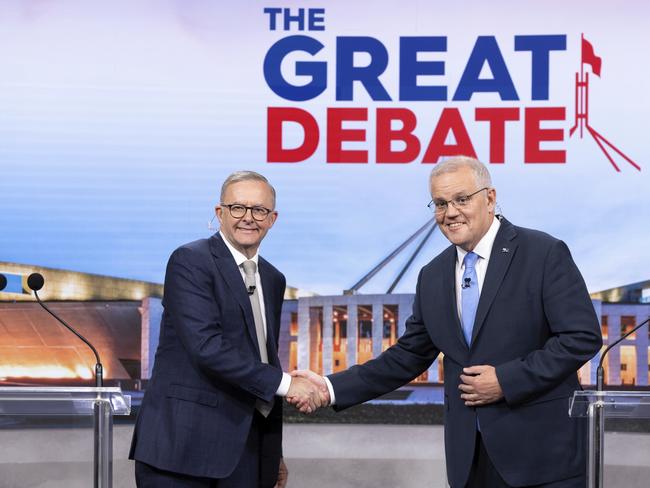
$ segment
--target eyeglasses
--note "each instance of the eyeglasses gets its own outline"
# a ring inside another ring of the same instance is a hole
[[[230,213],[233,218],[238,219],[243,218],[246,214],[249,209],[254,220],[259,221],[264,221],[272,211],[262,206],[246,206],[239,204],[221,204],[222,207],[228,208]]]
[[[478,190],[471,194],[458,196],[451,200],[446,201],[444,200],[433,200],[426,206],[437,214],[442,214],[446,212],[450,203],[457,209],[462,209],[468,206],[473,196],[484,190],[489,190],[488,186]]]

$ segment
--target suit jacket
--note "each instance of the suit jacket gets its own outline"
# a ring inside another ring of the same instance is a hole
[[[585,472],[585,423],[568,417],[569,396],[580,387],[576,371],[600,349],[602,342],[599,323],[583,280],[564,243],[544,233],[514,226],[503,218],[491,254],[479,302],[470,347],[465,341],[457,310],[455,284],[456,249],[451,245],[422,269],[419,275],[412,316],[408,319],[404,335],[378,358],[329,377],[335,392],[337,408],[346,408],[397,388],[425,371],[440,352],[444,353],[444,379],[445,441],[448,479],[452,487],[463,487],[467,481],[473,459],[478,419],[483,440],[491,460],[505,481],[514,486],[533,485],[571,477]],[[458,388],[463,367],[480,364],[493,365],[505,396],[503,400],[481,407],[466,407]]]
[[[152,377],[145,394],[137,420],[130,453],[131,458],[164,470],[200,477],[221,478],[231,475],[241,456],[251,425],[257,399],[271,401],[281,381],[282,371],[277,352],[281,310],[285,288],[285,277],[262,257],[258,265],[262,284],[266,314],[268,365],[261,362],[250,301],[240,272],[232,255],[218,233],[210,238],[189,243],[175,250],[167,265],[163,302],[164,310]],[[269,476],[276,480],[281,452],[282,430],[282,402],[276,400],[274,408],[262,427],[262,457],[268,464]]]

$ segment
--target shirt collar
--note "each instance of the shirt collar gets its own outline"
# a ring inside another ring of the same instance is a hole
[[[500,227],[500,222],[498,218],[494,217],[492,224],[486,233],[481,239],[473,250],[480,258],[487,259],[489,258],[498,231]],[[456,246],[458,263],[462,263],[467,252],[459,246]]]
[[[219,231],[220,236],[221,235],[222,239],[231,253],[238,267],[240,267],[244,261],[249,260],[245,255],[235,248],[221,231]],[[250,258],[250,260],[255,262],[256,266],[258,265],[259,252],[256,252],[254,256]]]

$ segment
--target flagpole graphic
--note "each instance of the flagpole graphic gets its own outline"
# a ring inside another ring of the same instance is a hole
[[[641,167],[592,127],[589,123],[589,73],[584,71],[584,65],[588,64],[591,68],[593,74],[599,77],[601,76],[602,58],[596,55],[592,44],[584,38],[584,33],[581,36],[581,62],[580,73],[576,73],[575,96],[575,118],[573,127],[570,130],[569,137],[571,137],[578,128],[580,129],[580,138],[583,139],[583,128],[587,130],[617,172],[621,171],[608,150],[606,146],[618,154],[631,165],[639,171],[641,171]]]

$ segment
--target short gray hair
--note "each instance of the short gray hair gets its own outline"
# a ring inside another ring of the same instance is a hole
[[[244,170],[245,171],[237,171],[230,174],[222,184],[220,196],[220,202],[224,204],[224,198],[227,188],[232,184],[245,181],[258,181],[266,183],[272,192],[273,202],[273,206],[275,209],[276,197],[276,192],[274,188],[264,176],[256,172]]]
[[[440,175],[457,171],[462,168],[468,167],[473,171],[477,185],[482,188],[483,187],[491,188],[492,186],[491,176],[486,166],[477,159],[465,156],[454,156],[437,164],[431,171],[429,179],[429,187],[434,178]]]

